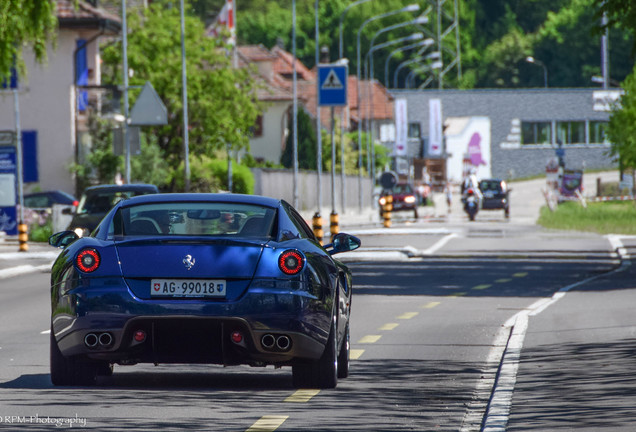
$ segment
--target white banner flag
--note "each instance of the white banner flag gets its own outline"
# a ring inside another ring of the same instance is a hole
[[[442,122],[442,114],[441,99],[429,99],[429,135],[427,156],[441,156],[442,154],[443,141]]]
[[[406,156],[408,152],[408,129],[407,106],[407,99],[395,99],[395,122],[396,126],[395,149],[395,156]]]
[[[217,37],[224,28],[229,30],[230,34],[230,44],[236,45],[235,15],[233,0],[226,0],[225,4],[213,22],[207,27],[206,32],[207,36]]]

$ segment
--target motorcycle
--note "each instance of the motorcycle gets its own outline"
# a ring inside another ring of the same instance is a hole
[[[462,202],[464,203],[464,210],[468,216],[470,221],[474,221],[477,214],[479,210],[479,200],[475,193],[475,191],[471,188],[467,189],[467,190],[462,198]]]

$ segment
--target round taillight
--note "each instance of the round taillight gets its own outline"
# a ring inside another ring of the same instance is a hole
[[[135,341],[140,343],[145,341],[146,339],[146,335],[145,331],[141,330],[136,330],[133,336]]]
[[[231,340],[235,343],[241,343],[243,340],[243,336],[241,332],[237,331],[233,331],[231,334]]]
[[[95,271],[99,267],[100,263],[100,257],[98,252],[94,249],[84,249],[78,253],[76,260],[76,264],[79,269],[84,272],[89,273]]]
[[[303,268],[304,264],[304,260],[302,255],[298,251],[294,250],[287,250],[280,255],[278,262],[280,270],[284,273],[288,275],[294,275],[299,273]]]

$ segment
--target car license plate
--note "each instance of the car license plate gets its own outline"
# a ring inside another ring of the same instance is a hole
[[[151,279],[151,297],[182,297],[225,298],[226,294],[226,280],[197,279]]]

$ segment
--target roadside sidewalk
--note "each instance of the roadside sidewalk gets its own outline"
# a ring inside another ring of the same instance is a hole
[[[48,270],[60,252],[61,250],[44,243],[28,243],[28,251],[19,251],[19,245],[16,237],[8,236],[2,236],[0,239],[0,280],[9,277],[40,270]]]

